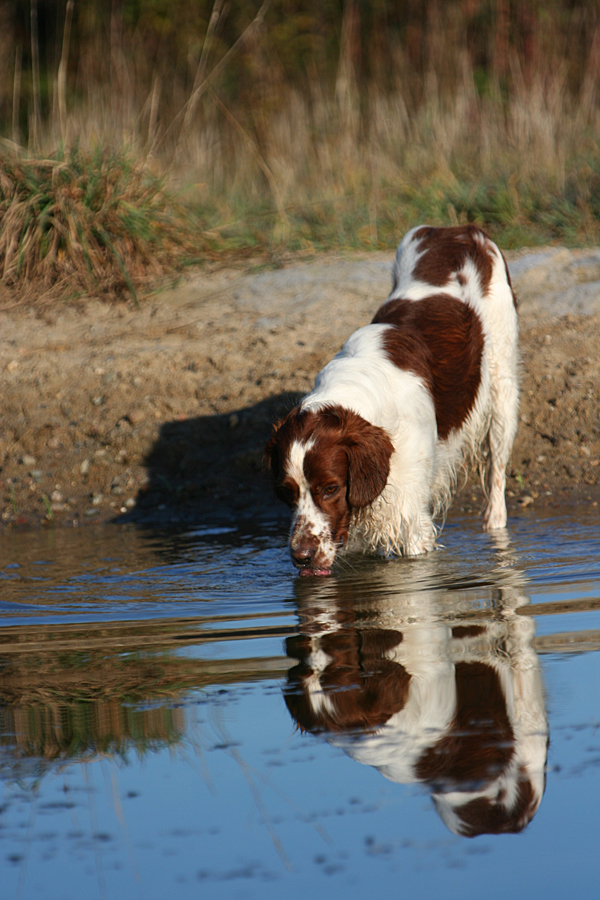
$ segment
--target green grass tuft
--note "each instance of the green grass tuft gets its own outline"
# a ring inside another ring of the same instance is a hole
[[[47,286],[68,282],[71,291],[75,282],[82,291],[111,296],[130,294],[136,299],[136,288],[178,266],[195,252],[190,236],[196,232],[188,226],[186,211],[164,190],[163,182],[125,153],[99,149],[90,152],[75,148],[70,153],[42,159],[5,152],[0,156],[0,282],[10,285],[40,282]]]

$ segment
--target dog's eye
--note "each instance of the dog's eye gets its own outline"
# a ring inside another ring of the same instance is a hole
[[[336,485],[330,485],[325,487],[324,487],[322,491],[322,495],[327,498],[330,498],[337,494],[340,488]]]

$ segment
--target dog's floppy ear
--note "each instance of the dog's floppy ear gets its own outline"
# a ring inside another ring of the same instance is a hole
[[[367,422],[358,415],[353,415],[345,441],[348,455],[348,501],[351,507],[362,508],[372,503],[385,487],[389,474],[391,456],[393,452],[393,445],[385,430]]]

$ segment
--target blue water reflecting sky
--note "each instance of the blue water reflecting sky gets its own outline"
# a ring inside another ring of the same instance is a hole
[[[3,571],[0,637],[12,636],[1,657],[10,662],[17,638],[43,648],[23,655],[20,671],[31,673],[30,691],[4,690],[0,752],[0,898],[216,898],[301,896],[460,897],[594,897],[599,883],[600,659],[593,637],[600,629],[600,543],[593,518],[513,522],[511,546],[500,550],[467,521],[452,524],[444,533],[446,548],[433,562],[367,563],[328,582],[306,587],[294,579],[276,534],[221,543],[198,536],[110,538],[77,558],[69,535],[50,549],[41,536],[8,542],[10,557]],[[325,678],[336,656],[337,671],[367,677],[368,640],[384,633],[385,659],[413,670],[439,640],[444,666],[512,655],[501,676],[504,691],[520,690],[509,674],[522,658],[537,660],[549,737],[546,787],[539,808],[521,833],[464,838],[450,831],[434,807],[431,784],[393,782],[348,752],[348,743],[320,731],[301,733],[286,706],[284,688],[310,692],[319,654],[325,654],[313,713],[326,695]],[[137,655],[175,668],[177,676],[153,693],[149,667],[142,687],[131,677],[126,691],[88,702],[87,745],[52,755],[46,729],[54,702],[59,715],[82,715],[67,684],[68,663],[40,643],[51,625],[70,655],[80,639],[87,651],[73,657],[82,689],[102,667],[95,654],[136,666]],[[77,623],[113,626],[115,637],[85,630],[70,642],[68,627]],[[163,643],[148,644],[156,622],[169,622]],[[426,636],[424,656],[407,649],[418,634]],[[119,631],[128,622],[142,622],[137,632]],[[396,644],[385,636],[403,629],[403,639]],[[297,659],[304,653],[310,656],[310,673]],[[52,671],[63,679],[52,696]],[[540,615],[523,614],[523,605],[540,608]],[[30,607],[23,616],[15,603]]]

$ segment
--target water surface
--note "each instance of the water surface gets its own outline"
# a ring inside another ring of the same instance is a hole
[[[477,520],[456,518],[443,532],[444,549],[420,560],[351,560],[331,579],[295,578],[280,532],[234,527],[174,534],[123,527],[3,535],[0,577],[0,896],[30,898],[211,898],[303,896],[354,897],[502,897],[595,896],[600,872],[597,836],[600,825],[600,541],[597,511],[514,518],[505,536],[481,535]]]

